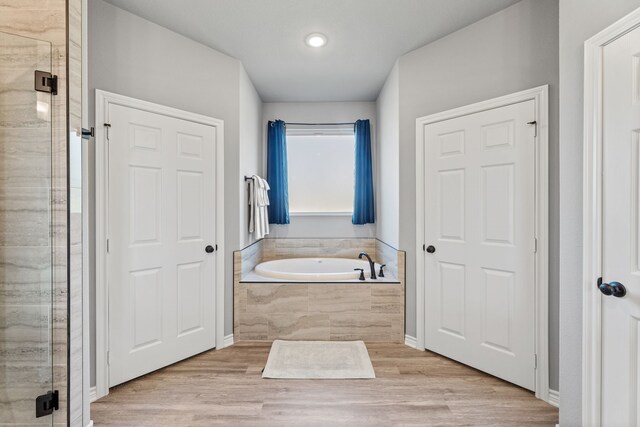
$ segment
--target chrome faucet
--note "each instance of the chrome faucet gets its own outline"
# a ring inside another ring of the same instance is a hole
[[[369,263],[370,269],[370,278],[375,280],[376,279],[377,279],[375,271],[375,265],[371,258],[367,253],[363,252],[361,252],[358,257],[360,260],[364,257],[366,257]]]

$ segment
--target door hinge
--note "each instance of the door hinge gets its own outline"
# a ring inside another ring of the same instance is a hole
[[[538,252],[538,239],[536,238],[534,238],[534,248],[533,252],[536,253]]]
[[[106,250],[108,254],[110,251],[109,239],[107,239],[106,244]]]
[[[538,367],[538,359],[537,354],[534,354],[534,369],[537,369]]]
[[[50,93],[53,95],[57,95],[58,83],[58,77],[48,72],[36,70],[35,73],[35,85],[34,90],[36,91]]]
[[[88,140],[93,137],[95,137],[95,132],[94,127],[92,127],[89,129],[82,128],[81,131],[81,135],[82,139],[87,140]]]
[[[108,365],[112,364],[110,362],[110,351],[107,351],[107,365]]]
[[[535,126],[534,135],[534,137],[537,137],[538,135],[538,122],[536,121],[531,121],[526,124],[531,126],[531,125]]]
[[[104,123],[104,125],[106,129],[106,137],[108,141],[110,136],[109,134],[110,132],[109,133],[111,126],[112,125],[108,123]]]
[[[52,414],[54,410],[59,410],[59,395],[57,390],[54,391],[50,391],[45,394],[41,395],[36,398],[36,418],[46,416]]]

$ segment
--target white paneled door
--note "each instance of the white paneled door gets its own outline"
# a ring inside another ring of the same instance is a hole
[[[602,207],[603,222],[602,239],[602,335],[602,402],[601,409],[603,426],[640,426],[640,29],[635,29],[604,47],[603,52],[603,178]]]
[[[216,209],[215,174],[216,133],[214,127],[123,106],[111,104],[108,111],[110,126],[108,130],[108,194],[109,372],[109,386],[113,386],[201,352],[215,347],[215,321]]]
[[[528,123],[535,120],[535,101],[531,100],[431,124],[424,126],[425,204],[425,259],[425,348],[431,350],[531,390],[535,388],[535,234],[535,160],[536,126]]]

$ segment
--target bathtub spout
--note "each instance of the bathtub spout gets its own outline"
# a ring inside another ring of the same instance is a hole
[[[374,280],[377,279],[375,271],[375,265],[371,258],[367,253],[363,252],[361,252],[358,257],[360,260],[364,257],[366,257],[369,263],[370,269],[370,278]]]

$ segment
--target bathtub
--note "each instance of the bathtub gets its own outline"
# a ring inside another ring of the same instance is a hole
[[[273,248],[267,252],[262,250],[262,240],[243,256],[241,251],[234,254],[234,339],[238,341],[309,340],[317,341],[334,340],[355,340],[393,342],[404,342],[405,332],[404,324],[405,314],[404,272],[405,252],[381,249],[375,258],[389,264],[384,278],[370,279],[369,261],[356,258],[361,248],[353,249],[337,246],[334,252],[343,251],[343,258],[330,258],[323,254],[330,245],[331,241],[322,246],[308,248],[300,245],[307,258],[286,258],[274,259],[280,248]],[[366,280],[360,282],[359,273],[353,268],[363,268]],[[380,265],[375,264],[375,272],[379,273]],[[283,249],[282,253],[290,252]]]
[[[254,270],[257,275],[270,279],[274,279],[291,281],[316,282],[358,281],[360,275],[360,271],[354,271],[355,267],[364,269],[365,277],[369,282],[370,278],[370,267],[368,261],[359,259],[339,258],[291,258],[264,262],[257,265]],[[375,271],[377,276],[380,268],[380,264],[375,264]],[[388,281],[386,277],[379,281]]]

